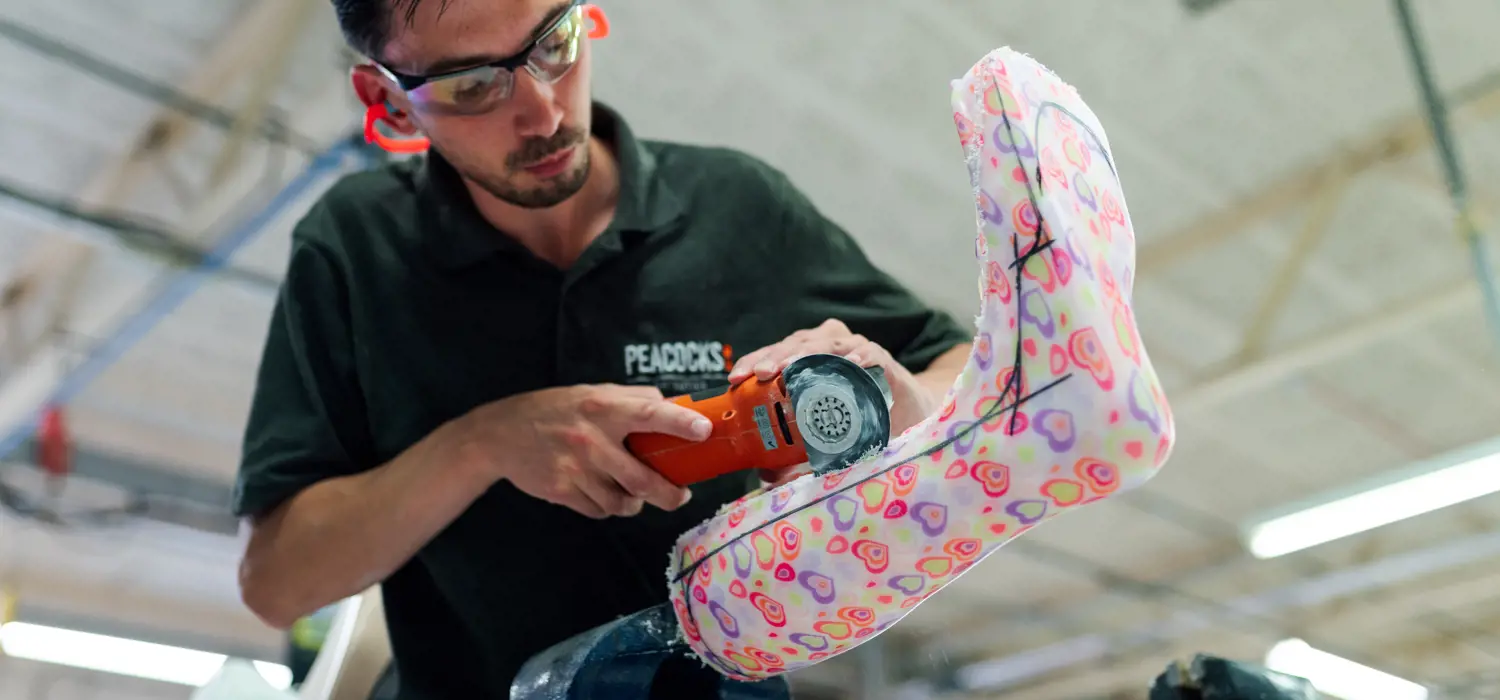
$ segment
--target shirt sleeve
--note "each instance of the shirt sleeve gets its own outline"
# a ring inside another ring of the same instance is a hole
[[[819,318],[835,318],[888,350],[898,362],[914,373],[924,371],[933,360],[954,347],[974,340],[973,328],[961,325],[952,315],[927,304],[901,283],[872,263],[851,235],[824,215],[784,174],[773,171],[772,186],[784,216],[785,253],[792,283],[800,295],[794,301]]]
[[[247,421],[232,504],[236,516],[263,514],[306,487],[324,479],[351,474],[368,467],[369,442],[354,361],[347,289],[330,254],[312,241],[295,236],[287,271],[273,309]]]

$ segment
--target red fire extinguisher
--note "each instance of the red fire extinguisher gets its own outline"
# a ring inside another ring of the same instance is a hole
[[[72,449],[70,437],[67,429],[65,411],[59,406],[50,406],[44,411],[37,429],[35,462],[49,477],[49,481],[55,485],[60,485],[70,472],[72,467]]]

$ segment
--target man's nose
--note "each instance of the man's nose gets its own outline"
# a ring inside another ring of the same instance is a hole
[[[516,76],[511,99],[515,106],[514,112],[516,129],[521,136],[550,136],[557,132],[563,117],[563,111],[555,102],[555,93],[553,86],[537,79],[525,70],[519,70]]]

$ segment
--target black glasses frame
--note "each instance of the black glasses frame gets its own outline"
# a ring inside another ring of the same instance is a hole
[[[403,91],[410,92],[428,83],[464,74],[475,70],[487,68],[497,68],[513,73],[527,66],[532,54],[542,42],[554,32],[574,13],[584,4],[584,0],[571,0],[564,10],[558,14],[557,18],[534,36],[521,50],[516,53],[489,63],[458,69],[428,76],[419,76],[400,73],[378,62],[374,62],[394,80]]]

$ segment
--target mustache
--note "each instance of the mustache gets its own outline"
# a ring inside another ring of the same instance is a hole
[[[566,148],[582,142],[586,138],[583,130],[577,127],[565,126],[549,137],[529,139],[507,158],[508,166],[512,168],[521,168],[543,160]]]

